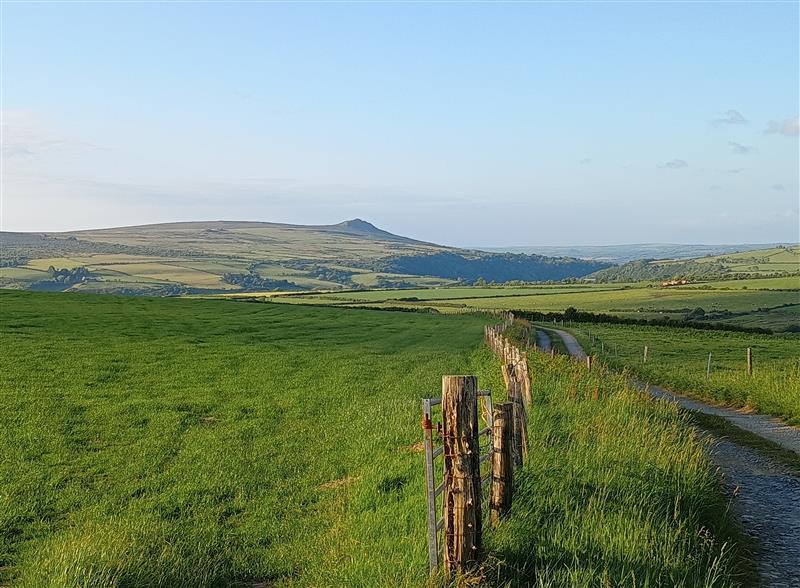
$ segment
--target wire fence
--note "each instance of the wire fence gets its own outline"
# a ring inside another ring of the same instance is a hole
[[[504,333],[515,324],[513,314],[505,313],[499,325],[485,327],[485,342],[502,361],[502,371],[509,403],[494,404],[491,391],[478,389],[477,376],[443,376],[442,397],[422,399],[422,421],[425,464],[427,516],[427,539],[430,571],[434,571],[443,565],[447,574],[461,572],[480,563],[483,556],[482,530],[485,525],[496,523],[511,507],[513,492],[513,469],[522,465],[527,458],[527,415],[531,402],[531,387],[526,352],[521,351]]]
[[[444,515],[438,518],[438,514],[444,510],[437,505],[445,487],[445,447],[442,440],[444,434],[441,411],[442,397],[436,398],[426,398],[422,400],[427,506],[427,533],[429,564],[431,571],[436,570],[441,563],[441,550],[442,542],[440,538],[444,525]],[[487,523],[489,514],[489,501],[492,479],[491,464],[493,441],[493,405],[491,390],[478,391],[478,397],[484,406],[482,422],[485,426],[477,431],[478,441],[481,487],[481,517],[483,523]],[[437,459],[441,457],[441,465],[437,468]],[[437,470],[441,473],[437,479]],[[483,440],[487,441],[481,446]]]

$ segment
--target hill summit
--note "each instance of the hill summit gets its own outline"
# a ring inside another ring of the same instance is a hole
[[[397,235],[376,227],[374,224],[356,217],[355,219],[347,220],[331,226],[332,229],[339,230],[346,233],[374,237],[380,239],[392,240],[415,243],[423,243],[410,238]]]

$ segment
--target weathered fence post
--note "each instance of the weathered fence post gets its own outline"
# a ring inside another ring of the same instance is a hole
[[[533,403],[531,385],[529,369],[528,356],[526,352],[522,357],[522,360],[520,366],[521,375],[524,399],[528,407]]]
[[[442,380],[442,398],[444,462],[443,515],[444,550],[444,565],[446,573],[453,574],[467,570],[480,562],[482,555],[481,487],[479,453],[477,393],[477,376],[444,376]]]
[[[592,355],[587,355],[586,358],[586,366],[588,370],[591,370],[592,369],[593,357]]]
[[[490,523],[494,525],[511,509],[513,490],[512,459],[511,455],[513,407],[512,403],[502,403],[494,407],[493,434],[492,477],[490,506]]]
[[[706,379],[710,379],[711,365],[712,354],[710,351],[708,355],[707,366],[706,375]]]
[[[643,359],[643,363],[645,363],[647,362],[648,354],[648,346],[646,345],[644,346]]]
[[[748,347],[747,350],[747,374],[751,376],[752,376],[753,370],[752,348]]]
[[[513,402],[514,426],[513,430],[514,440],[514,445],[516,450],[515,465],[520,467],[527,461],[528,453],[527,426],[527,411],[520,395],[518,393]]]
[[[509,363],[505,365],[506,383],[508,394],[508,399],[512,403],[513,409],[512,442],[513,449],[512,453],[514,465],[516,467],[522,466],[527,457],[527,413],[522,391],[524,385],[521,378],[521,371],[518,364]]]

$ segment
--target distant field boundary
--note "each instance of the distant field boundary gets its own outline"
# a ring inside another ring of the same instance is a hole
[[[681,328],[689,328],[701,330],[713,330],[762,334],[790,333],[798,332],[795,327],[788,327],[782,331],[776,331],[762,327],[749,327],[716,322],[704,322],[664,317],[651,319],[623,317],[604,313],[595,313],[583,311],[570,312],[568,308],[566,312],[547,312],[515,310],[514,314],[531,321],[539,322],[568,321],[582,323],[598,323]],[[800,307],[800,304],[787,304],[773,308],[781,308]]]
[[[523,310],[518,309],[509,311],[449,305],[447,299],[443,299],[436,306],[453,308],[453,311],[445,314],[481,314],[500,315],[506,313],[534,322],[570,321],[574,322],[618,324],[675,328],[688,328],[702,330],[712,330],[761,334],[790,334],[800,332],[796,327],[788,327],[782,330],[775,330],[763,327],[750,327],[717,322],[704,322],[664,317],[651,319],[623,317],[616,315],[576,310],[574,314],[568,311],[560,312]],[[386,301],[358,301],[340,303],[297,303],[297,305],[333,308],[361,309],[374,311],[411,312],[438,314],[437,309],[431,306],[414,305],[412,300],[408,305],[385,306]],[[269,298],[253,296],[244,296],[231,299],[237,301],[262,303],[270,301]],[[783,308],[800,307],[800,303],[791,303],[768,308],[772,310]],[[421,300],[418,302],[433,302],[429,300]],[[392,302],[402,302],[397,299]]]

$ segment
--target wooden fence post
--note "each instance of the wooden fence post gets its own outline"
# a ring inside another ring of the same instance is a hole
[[[444,376],[442,380],[443,439],[444,451],[443,525],[444,543],[444,565],[446,573],[455,574],[472,568],[480,562],[482,555],[481,485],[479,454],[477,392],[477,376]]]
[[[648,346],[646,345],[644,346],[643,359],[643,363],[645,363],[647,362],[648,354]]]
[[[490,523],[494,525],[511,509],[513,490],[512,459],[511,455],[513,407],[512,403],[502,403],[494,407],[493,434],[492,477],[490,505]]]
[[[523,390],[524,400],[529,408],[533,401],[532,396],[531,383],[529,370],[528,355],[526,352],[522,357],[520,367]]]
[[[518,393],[513,402],[514,425],[513,430],[513,443],[516,451],[515,460],[515,465],[521,467],[527,461],[528,451],[527,428],[527,411],[521,397]]]
[[[710,351],[708,355],[707,366],[706,375],[706,379],[710,379],[711,368],[711,364],[712,354]]]
[[[593,357],[592,355],[587,355],[586,358],[586,366],[588,370],[591,370],[592,369]]]
[[[512,364],[507,364],[504,370],[506,377],[506,383],[509,401],[512,403],[513,409],[512,441],[513,449],[512,454],[515,467],[522,466],[527,455],[527,431],[526,427],[527,419],[525,407],[520,391],[521,383],[517,378],[518,372],[513,368]]]
[[[751,376],[752,376],[753,370],[752,348],[748,347],[747,350],[747,374]]]

